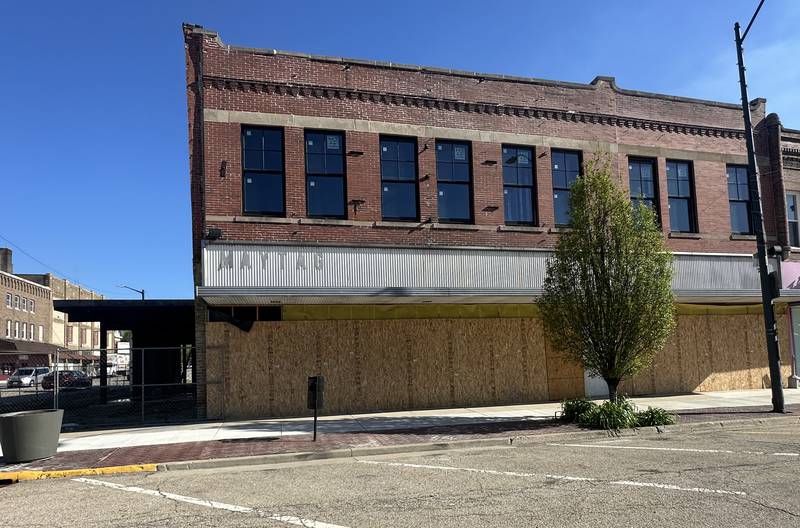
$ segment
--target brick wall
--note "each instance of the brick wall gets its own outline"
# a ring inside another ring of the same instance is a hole
[[[187,73],[195,262],[199,259],[199,241],[208,228],[220,228],[223,239],[234,240],[358,244],[538,247],[553,246],[558,230],[554,229],[550,154],[553,146],[579,148],[587,161],[597,152],[608,152],[616,178],[627,188],[627,156],[648,157],[656,160],[662,224],[672,250],[750,253],[756,248],[753,240],[731,237],[726,181],[726,163],[747,163],[739,106],[621,90],[610,78],[598,78],[588,85],[519,79],[414,67],[396,67],[371,62],[323,58],[236,48],[224,45],[215,34],[195,27],[186,27]],[[346,149],[362,151],[365,155],[346,158],[347,198],[365,200],[357,209],[347,207],[347,221],[306,221],[304,149],[304,130],[312,127],[291,124],[300,116],[343,125],[329,128],[344,130]],[[286,218],[274,219],[244,216],[242,211],[241,124],[284,119]],[[370,129],[373,123],[382,130],[397,129],[397,135],[414,135],[418,143],[420,225],[381,222],[379,131]],[[438,224],[434,140],[464,138],[447,135],[472,135],[472,162],[474,226],[443,226]],[[531,229],[504,229],[501,148],[508,136],[535,147],[538,226]],[[669,239],[669,215],[665,166],[668,159],[690,160],[694,168],[699,237]],[[764,199],[768,233],[775,237],[778,230],[771,192]],[[765,116],[764,99],[752,103],[753,120],[759,124]],[[205,118],[201,126],[202,108],[227,112],[224,119]],[[762,186],[773,188],[773,179],[768,166],[762,166]],[[202,100],[198,103],[201,86],[194,81],[202,65]],[[759,159],[769,162],[766,150]]]

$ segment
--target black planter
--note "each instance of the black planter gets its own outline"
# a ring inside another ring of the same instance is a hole
[[[26,462],[50,457],[56,454],[63,417],[63,409],[49,410],[20,411],[0,415],[0,445],[5,463],[13,463]]]

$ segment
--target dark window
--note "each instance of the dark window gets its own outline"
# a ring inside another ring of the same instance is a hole
[[[752,234],[751,217],[750,194],[748,172],[747,166],[735,165],[727,165],[727,175],[728,191],[731,220],[731,229],[732,233],[741,234]]]
[[[670,226],[671,232],[685,232],[692,233],[697,232],[697,225],[693,192],[693,182],[691,166],[690,162],[672,161],[666,161],[666,172],[668,187]]]
[[[306,148],[307,209],[308,217],[342,218],[346,218],[345,204],[346,200],[345,185],[344,134],[333,132],[306,132],[305,138]]]
[[[636,207],[640,204],[644,204],[648,206],[658,214],[659,210],[658,205],[658,201],[657,180],[655,176],[655,163],[653,160],[641,159],[629,159],[629,172],[630,194],[632,202]]]
[[[285,215],[284,195],[283,131],[280,129],[245,127],[242,132],[242,154],[244,209],[245,213],[272,215]]]
[[[524,147],[502,146],[503,164],[504,206],[506,224],[516,224],[533,225],[536,219],[533,160],[533,149]]]
[[[416,140],[412,138],[381,138],[380,142],[381,170],[381,203],[382,219],[387,220],[401,220],[414,221],[418,220],[417,167],[417,155]]]
[[[795,247],[800,247],[800,217],[798,214],[798,205],[800,205],[800,198],[797,194],[791,193],[786,194],[787,210],[787,216],[790,246]]]
[[[282,318],[282,313],[281,306],[260,306],[258,309],[258,321],[280,321]]]
[[[439,220],[443,222],[451,222],[468,223],[472,221],[470,147],[469,143],[442,141],[437,141],[436,146],[437,173],[438,211]]]
[[[234,306],[232,312],[234,320],[235,319],[242,322],[249,321],[253,321],[257,320],[257,307],[253,306]]]
[[[226,322],[230,320],[232,316],[232,307],[226,307],[216,306],[214,307],[209,307],[208,314],[209,322]]]
[[[567,225],[571,222],[570,215],[570,189],[572,185],[577,179],[580,174],[580,153],[573,151],[552,150],[551,154],[552,160],[553,193],[554,207],[554,216],[556,225]]]

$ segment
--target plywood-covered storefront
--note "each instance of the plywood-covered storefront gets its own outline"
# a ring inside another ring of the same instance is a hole
[[[306,415],[306,377],[320,373],[326,377],[326,414],[538,402],[584,395],[584,369],[554,350],[532,305],[503,305],[410,305],[284,306],[282,321],[256,322],[248,333],[224,322],[207,323],[207,412],[209,417],[242,418]],[[768,386],[768,371],[761,316],[757,307],[680,306],[676,331],[651,368],[622,385],[628,394],[644,394],[758,388]],[[788,350],[787,316],[784,312],[778,317],[783,350]],[[785,376],[792,370],[785,365]]]

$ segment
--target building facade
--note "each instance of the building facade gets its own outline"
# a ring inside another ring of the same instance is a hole
[[[326,375],[326,413],[554,400],[599,392],[596,382],[555,350],[544,333],[533,303],[541,290],[546,259],[569,220],[569,189],[585,162],[599,154],[609,158],[617,184],[657,209],[667,243],[676,254],[675,290],[679,315],[677,331],[651,368],[622,389],[633,394],[768,386],[758,276],[751,257],[756,249],[750,223],[745,141],[739,105],[623,90],[608,76],[581,84],[236,47],[224,44],[215,32],[185,25],[194,265],[197,314],[197,376],[209,418],[304,414],[306,376]],[[750,103],[759,138],[765,223],[770,239],[777,242],[789,232],[783,197],[762,135],[769,135],[763,98]],[[795,292],[785,289],[778,309],[784,359],[793,359],[789,303]],[[784,376],[793,374],[793,361],[784,361]]]
[[[92,350],[100,347],[100,322],[70,322],[68,316],[54,309],[53,314],[52,334],[51,343],[70,350]],[[66,280],[47,273],[45,274],[21,274],[20,276],[48,287],[52,290],[53,300],[103,300],[103,295]]]
[[[13,262],[11,249],[0,247],[0,294],[3,300],[0,306],[0,376],[9,375],[16,367],[33,366],[50,366],[50,348],[41,346],[50,342],[53,312],[52,293],[49,288],[23,278],[13,273]]]

